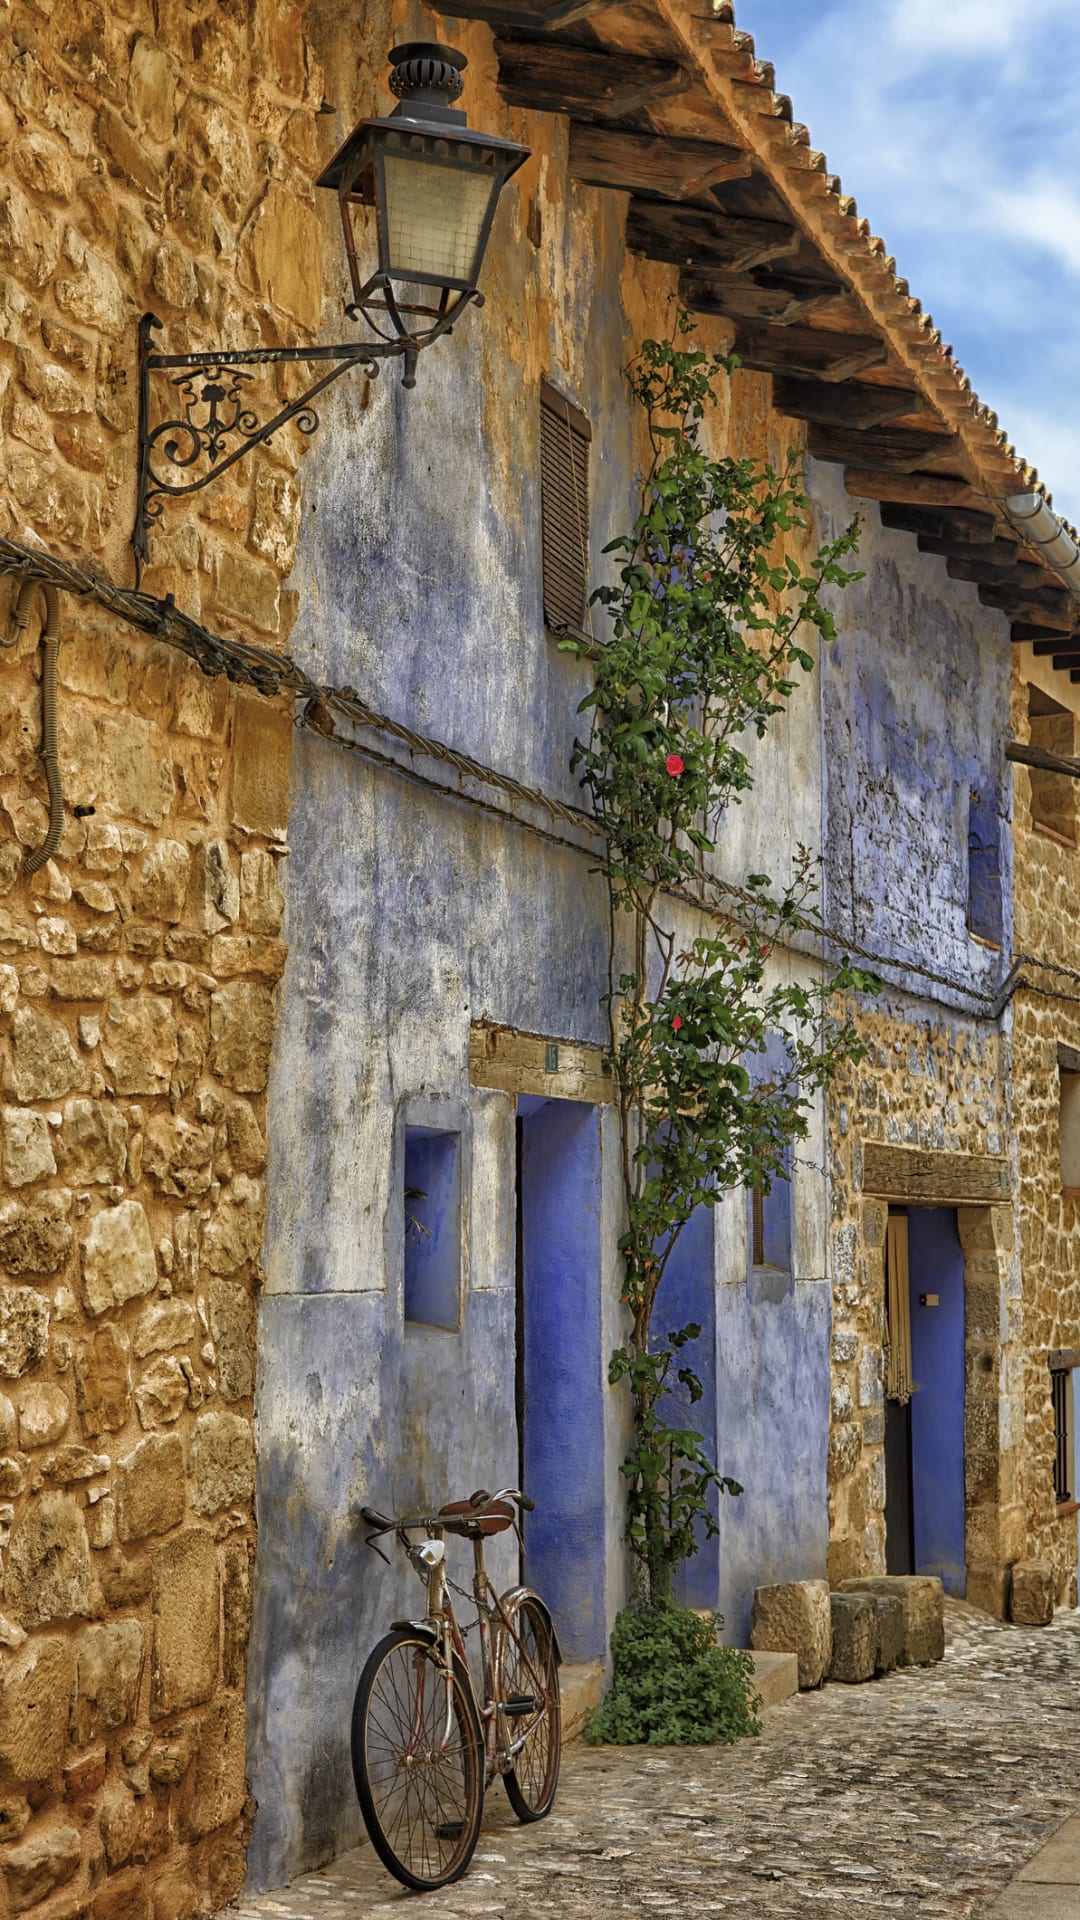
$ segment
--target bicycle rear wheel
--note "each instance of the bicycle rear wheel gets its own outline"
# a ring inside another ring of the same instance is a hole
[[[351,1735],[353,1773],[360,1806],[374,1849],[390,1872],[406,1887],[427,1891],[452,1883],[464,1873],[475,1849],[481,1821],[484,1785],[481,1729],[471,1689],[456,1663],[449,1684],[439,1652],[425,1637],[398,1629],[378,1643],[364,1667],[354,1702]]]
[[[499,1699],[504,1709],[504,1723],[512,1741],[523,1741],[514,1759],[513,1769],[502,1776],[512,1809],[523,1823],[545,1818],[554,1800],[561,1758],[561,1712],[556,1651],[548,1616],[533,1596],[523,1595],[519,1600],[503,1600],[510,1624],[501,1633],[498,1666]]]

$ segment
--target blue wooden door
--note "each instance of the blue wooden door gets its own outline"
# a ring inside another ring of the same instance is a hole
[[[912,1208],[908,1212],[908,1250],[911,1302],[911,1343],[912,1377],[918,1388],[911,1400],[911,1467],[915,1573],[939,1575],[947,1592],[963,1597],[966,1585],[964,1487],[964,1262],[954,1209]]]

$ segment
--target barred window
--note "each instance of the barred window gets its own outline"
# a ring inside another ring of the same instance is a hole
[[[589,454],[592,430],[585,415],[545,379],[540,388],[541,515],[544,618],[554,633],[582,632],[586,627],[589,580]]]
[[[1070,1503],[1077,1498],[1076,1489],[1072,1366],[1080,1360],[1080,1353],[1069,1350],[1049,1353],[1054,1427],[1054,1488],[1057,1505]]]

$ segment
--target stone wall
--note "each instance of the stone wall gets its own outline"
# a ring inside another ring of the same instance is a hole
[[[1047,1351],[1080,1346],[1080,1194],[1063,1187],[1060,1144],[1058,1045],[1080,1050],[1080,982],[1027,963],[1022,972],[1031,985],[1020,988],[1014,1001],[1013,1053],[1017,1100],[1024,1333],[1024,1415],[1026,1554],[1052,1563],[1058,1603],[1076,1605],[1077,1527],[1075,1512],[1058,1514],[1054,1497],[1054,1427]],[[1014,770],[1014,825],[1017,953],[1076,969],[1076,928],[1080,921],[1080,885],[1076,850],[1063,841],[1075,828],[1076,784],[1061,776],[1040,776],[1017,764]],[[1016,739],[1032,737],[1022,664],[1014,667],[1013,725]],[[1053,726],[1057,752],[1075,754],[1076,718],[1071,713],[1041,720],[1042,735]],[[1062,839],[1035,828],[1032,800],[1040,820],[1055,819]]]
[[[884,1391],[881,1368],[884,1331],[886,1203],[862,1192],[864,1145],[876,1141],[966,1155],[1000,1155],[1008,1136],[1005,1045],[1000,1034],[935,1009],[915,1007],[905,996],[888,996],[856,1017],[866,1056],[837,1079],[830,1095],[832,1198],[831,1262],[833,1285],[832,1396],[829,1460],[831,1581],[885,1570]],[[998,1440],[987,1451],[1010,1453],[1014,1423],[1010,1408],[1019,1319],[1010,1208],[958,1209],[966,1269],[968,1398],[976,1368],[982,1398],[993,1388]],[[976,1567],[1003,1565],[1000,1540],[975,1540],[970,1527],[972,1508],[992,1499],[987,1489],[968,1480],[969,1596],[1001,1611],[1003,1588],[971,1575]],[[973,1287],[990,1259],[999,1285],[997,1323],[988,1331],[973,1305]],[[1015,1509],[1016,1489],[995,1483],[993,1500]],[[974,1473],[975,1430],[965,1417],[966,1452]],[[1008,1535],[1006,1560],[1020,1557],[1021,1543]],[[988,1340],[993,1352],[990,1370],[977,1368]]]
[[[60,751],[69,812],[55,858],[29,883],[20,861],[45,835],[37,597],[26,636],[0,663],[0,1528],[3,1546],[3,1687],[0,1708],[0,1908],[64,1919],[174,1920],[223,1902],[241,1882],[245,1828],[244,1673],[253,1531],[254,1319],[264,1207],[265,1098],[276,982],[284,961],[277,862],[284,851],[291,721],[66,597],[61,604]],[[138,0],[25,0],[8,19],[0,72],[0,419],[6,452],[0,530],[129,579],[135,471],[136,322],[147,306],[165,319],[164,347],[291,341],[320,319],[321,239],[310,186],[321,85],[298,6]],[[281,588],[299,518],[298,446],[288,435],[189,510],[174,505],[153,537],[145,586],[228,633],[283,645],[295,608]],[[0,639],[8,636],[13,584],[0,580]]]

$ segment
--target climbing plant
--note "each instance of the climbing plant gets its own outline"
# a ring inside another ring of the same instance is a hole
[[[829,1007],[836,994],[877,984],[848,962],[818,979],[768,971],[773,946],[819,930],[817,859],[802,847],[781,882],[750,872],[737,887],[720,879],[714,856],[728,811],[753,784],[748,745],[765,734],[813,663],[806,636],[831,640],[835,624],[823,594],[858,577],[846,563],[857,547],[858,521],[805,563],[785,550],[785,535],[804,536],[809,525],[801,464],[794,456],[780,469],[710,453],[705,423],[736,360],[689,345],[689,322],[681,314],[672,340],[647,340],[629,370],[630,387],[647,420],[651,457],[634,526],[609,544],[614,578],[591,596],[606,618],[593,689],[581,703],[592,724],[573,756],[604,836],[610,915],[607,1069],[613,1077],[620,1127],[626,1228],[620,1242],[628,1337],[610,1359],[610,1380],[629,1384],[634,1440],[627,1460],[628,1536],[640,1568],[643,1599],[653,1608],[673,1604],[675,1568],[716,1532],[715,1497],[742,1491],[708,1456],[702,1434],[681,1423],[674,1406],[700,1401],[703,1389],[691,1359],[697,1324],[664,1331],[655,1324],[660,1289],[674,1250],[697,1207],[713,1208],[726,1192],[787,1178],[791,1143],[806,1136],[814,1094],[858,1050],[854,1028]]]

